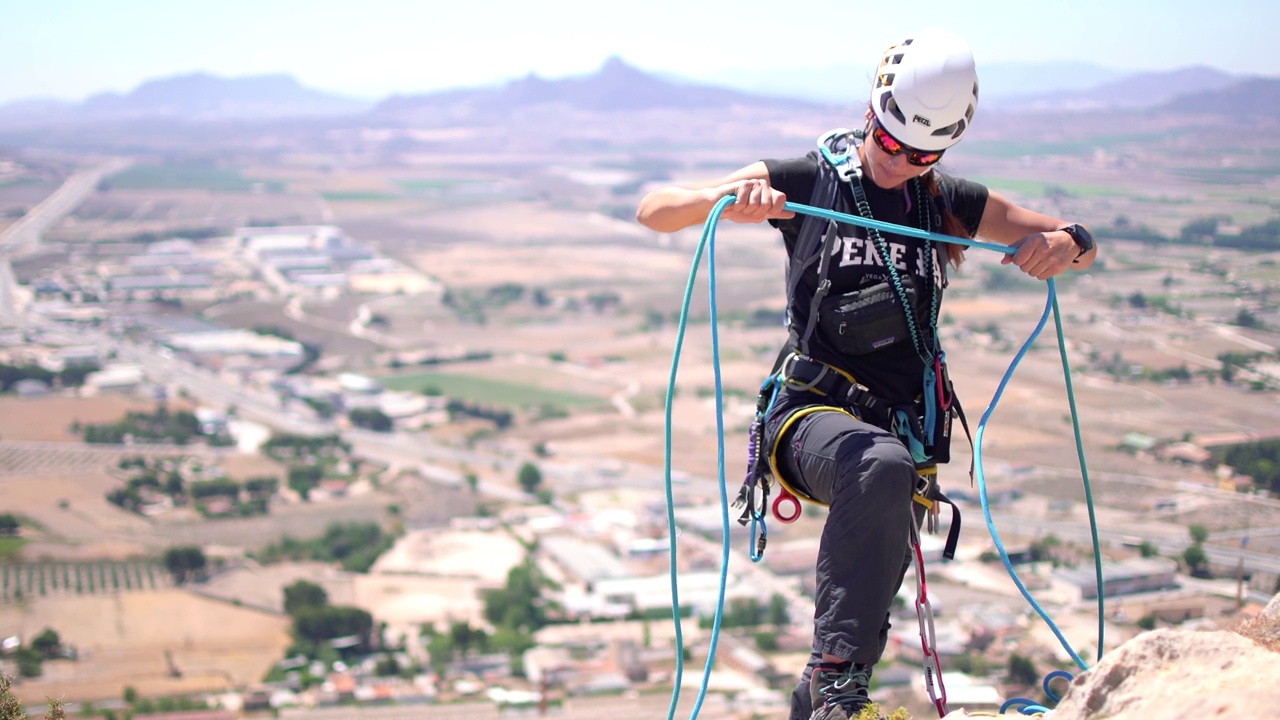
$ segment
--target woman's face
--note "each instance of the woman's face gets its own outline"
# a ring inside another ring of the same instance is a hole
[[[864,171],[876,185],[884,189],[897,189],[912,178],[922,175],[930,170],[932,165],[919,165],[909,162],[909,155],[913,152],[919,153],[908,147],[891,156],[873,136],[879,126],[869,111],[868,114],[867,139],[862,143]],[[897,143],[890,136],[888,142]],[[898,147],[905,148],[898,143]]]

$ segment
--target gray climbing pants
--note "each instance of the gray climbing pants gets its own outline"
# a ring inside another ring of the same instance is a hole
[[[891,605],[911,562],[910,547],[911,522],[920,523],[924,508],[911,501],[918,477],[913,459],[900,441],[893,434],[841,412],[822,410],[798,417],[785,431],[777,446],[778,469],[793,488],[830,506],[820,542],[816,568],[816,602],[812,655],[792,698],[789,720],[808,720],[811,712],[808,680],[824,653],[870,667],[879,660],[887,644]],[[773,412],[770,430],[776,433],[786,412]]]

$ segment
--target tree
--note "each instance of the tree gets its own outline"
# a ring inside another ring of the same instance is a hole
[[[39,677],[43,671],[42,666],[43,660],[40,653],[31,647],[20,647],[14,654],[15,661],[20,677],[29,678]]]
[[[373,619],[369,612],[354,607],[326,605],[322,607],[308,607],[300,609],[294,617],[293,630],[297,640],[319,645],[333,639],[351,636],[357,637],[359,646],[367,648],[373,626]]]
[[[754,633],[754,640],[757,648],[762,652],[775,652],[779,647],[776,634],[772,632],[764,631]]]
[[[1029,658],[1014,653],[1009,656],[1006,681],[1012,684],[1027,687],[1035,686],[1039,681],[1039,674],[1033,661]]]
[[[1253,312],[1246,308],[1240,308],[1234,321],[1235,325],[1245,328],[1257,329],[1262,327],[1262,322]]]
[[[438,673],[443,674],[449,663],[453,659],[454,651],[453,642],[449,634],[443,633],[432,633],[429,637],[426,646],[431,665]]]
[[[1201,545],[1209,539],[1209,531],[1203,525],[1193,524],[1188,527],[1190,537],[1193,543],[1197,545]]]
[[[481,629],[472,628],[467,622],[455,622],[450,625],[448,633],[454,650],[461,658],[466,658],[473,649],[483,651],[487,648],[488,634]]]
[[[167,549],[164,556],[164,565],[173,577],[176,584],[182,584],[188,580],[199,577],[207,567],[207,559],[201,548],[194,546],[180,546]]]
[[[533,494],[538,488],[542,481],[542,476],[540,471],[537,466],[530,462],[525,462],[520,467],[518,473],[518,482],[521,487],[526,493]]]
[[[57,632],[50,628],[46,628],[31,641],[31,647],[45,659],[50,659],[56,657],[59,653],[61,649],[61,645],[60,638]]]
[[[380,410],[376,408],[359,408],[349,411],[348,418],[353,425],[378,432],[390,432],[394,426],[392,419]]]
[[[1203,547],[1197,544],[1187,547],[1184,551],[1183,556],[1183,560],[1187,567],[1189,572],[1193,577],[1206,578],[1210,577],[1208,566],[1208,559]]]
[[[328,604],[328,597],[326,591],[320,586],[305,580],[299,580],[284,588],[284,611],[291,616],[295,616],[301,610],[305,608],[322,607]]]
[[[317,466],[308,466],[296,465],[289,467],[287,475],[287,483],[290,488],[299,494],[304,500],[308,498],[310,490],[318,485],[323,476],[323,470]]]
[[[759,603],[753,598],[730,598],[729,605],[722,617],[722,627],[730,628],[735,627],[754,627],[759,625],[764,612]]]
[[[20,522],[17,516],[11,513],[0,514],[0,535],[16,535],[20,526]]]
[[[502,627],[531,632],[541,628],[546,622],[544,604],[541,597],[541,589],[546,583],[533,566],[527,563],[511,569],[508,574],[506,587],[499,589],[488,590],[484,595],[484,608],[485,618],[496,627]]]
[[[774,593],[771,597],[766,615],[768,623],[776,627],[788,625],[789,621],[788,603],[785,597],[778,593]]]

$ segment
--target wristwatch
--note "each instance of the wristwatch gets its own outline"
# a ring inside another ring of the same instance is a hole
[[[1092,235],[1085,227],[1079,224],[1073,224],[1059,229],[1069,234],[1076,245],[1080,248],[1079,252],[1073,262],[1078,263],[1080,258],[1095,247],[1095,243]]]

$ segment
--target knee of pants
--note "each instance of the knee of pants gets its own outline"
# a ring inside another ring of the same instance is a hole
[[[847,460],[841,464],[861,486],[862,493],[873,493],[892,499],[909,499],[914,490],[917,476],[914,460],[904,445],[892,436],[887,434],[876,438],[869,446],[841,447],[841,455]]]

